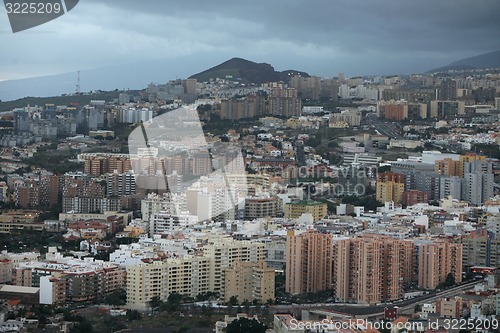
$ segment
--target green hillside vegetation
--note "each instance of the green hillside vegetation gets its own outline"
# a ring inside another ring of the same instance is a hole
[[[80,105],[84,105],[89,104],[91,100],[102,100],[111,101],[118,98],[119,94],[123,92],[123,91],[114,90],[116,91],[108,91],[98,92],[91,94],[70,95],[49,97],[26,97],[12,101],[0,102],[0,112],[9,111],[15,108],[20,108],[28,106],[41,106],[46,104],[63,105],[68,105],[71,103],[77,103]],[[137,92],[133,92],[129,91],[126,93],[132,94]]]

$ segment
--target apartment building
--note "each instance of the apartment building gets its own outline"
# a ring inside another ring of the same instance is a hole
[[[286,265],[286,239],[281,237],[273,238],[269,241],[265,242],[266,264],[270,267],[283,271]]]
[[[459,156],[459,160],[461,164],[461,171],[460,176],[462,177],[464,176],[465,168],[465,163],[484,162],[486,162],[486,156],[482,155],[479,155],[471,153],[467,153],[467,154]],[[469,172],[480,171],[478,170],[469,170],[471,169],[467,170]],[[487,171],[487,168],[486,170],[483,171]]]
[[[35,230],[42,230],[45,224],[35,223],[35,219],[39,216],[39,211],[23,210],[12,210],[0,214],[0,233],[9,233],[13,230],[20,229],[28,229],[32,228]]]
[[[446,118],[465,114],[465,105],[464,101],[459,101],[439,100],[435,100],[430,102],[430,117],[433,118],[445,119]]]
[[[130,171],[126,173],[121,173],[115,172],[107,174],[107,197],[117,197],[134,194],[136,193],[136,184],[134,172]]]
[[[489,163],[481,161],[477,161],[473,162],[464,162],[464,173],[462,185],[462,198],[474,205],[480,205],[489,199],[494,196],[494,176],[492,172],[492,162]]]
[[[221,293],[221,297],[225,302],[229,302],[232,297],[236,297],[239,302],[257,300],[263,303],[275,299],[275,270],[268,267],[263,260],[258,262],[237,262],[231,267],[223,270],[223,275],[224,285]]]
[[[203,249],[204,254],[210,258],[211,267],[209,281],[210,291],[221,292],[223,285],[222,274],[224,268],[232,267],[235,263],[240,261],[245,262],[256,262],[265,260],[265,245],[262,243],[258,243],[250,241],[238,241],[230,239],[214,239],[209,241],[209,244],[205,245]]]
[[[408,104],[405,100],[391,101],[382,101],[377,101],[377,115],[382,118],[399,121],[403,120],[408,118]]]
[[[332,236],[329,234],[325,234],[314,231],[310,231],[299,234],[292,230],[287,232],[286,249],[286,292],[297,294],[315,292],[332,288]]]
[[[403,198],[403,193],[405,189],[405,176],[402,174],[398,174],[390,172],[382,173],[377,175],[376,188],[376,200],[383,203],[392,201],[397,204],[401,203]]]
[[[435,169],[435,173],[438,175],[451,176],[463,176],[463,161],[459,160],[454,160],[450,158],[446,158],[442,160],[436,160],[434,165]]]
[[[125,173],[131,170],[131,166],[130,157],[128,154],[119,154],[97,153],[83,153],[78,156],[79,159],[84,161],[84,170],[85,174],[91,175],[97,177],[104,174],[116,172],[120,174]]]
[[[13,264],[11,260],[7,258],[0,258],[0,284],[4,284],[9,283],[12,281],[12,274]]]
[[[318,100],[320,96],[321,90],[321,79],[318,77],[303,77],[299,75],[291,76],[290,83],[290,87],[296,89],[298,93],[302,99],[307,99]]]
[[[302,103],[301,98],[299,98],[297,94],[297,90],[293,88],[272,88],[269,95],[268,100],[268,114],[275,116],[287,116],[285,117],[299,116],[302,111]]]
[[[269,197],[265,198],[257,197],[252,198],[245,198],[245,219],[250,220],[259,218],[272,217],[276,217],[281,210],[281,203],[279,197]]]
[[[463,300],[461,297],[455,297],[453,298],[440,298],[436,300],[436,311],[441,317],[448,318],[462,318]]]
[[[314,223],[315,222],[319,221],[327,215],[327,204],[318,202],[311,200],[304,200],[295,202],[287,203],[284,208],[286,218],[300,218],[304,214],[308,214],[312,215]]]
[[[407,206],[412,206],[419,203],[427,203],[429,202],[428,193],[422,191],[414,190],[403,191],[403,204]]]
[[[462,252],[463,248],[462,244],[454,243],[445,240],[435,241],[437,242],[419,244],[417,247],[418,259],[418,286],[425,289],[435,289],[439,284],[444,282],[449,273],[453,274],[456,283],[461,282],[462,280]]]
[[[127,304],[132,308],[144,309],[153,297],[158,297],[165,301],[171,293],[176,293],[193,297],[199,294],[210,291],[209,281],[210,269],[210,259],[206,256],[184,256],[177,258],[170,258],[163,260],[146,260],[140,264],[127,266],[127,275],[126,279],[127,293]]]
[[[463,267],[466,268],[473,266],[477,266],[500,267],[500,239],[495,236],[497,227],[492,223],[490,218],[489,223],[487,219],[488,232],[484,229],[478,230],[465,237],[462,239],[463,251],[462,258],[463,256]]]
[[[360,237],[339,240],[334,243],[334,282],[335,286],[334,293],[336,299],[342,302],[351,302],[373,304],[402,298],[404,294],[403,285],[415,280],[415,263],[414,256],[415,250],[413,241],[394,239],[388,236],[372,235],[364,235]]]
[[[134,308],[145,308],[152,297],[158,296],[165,301],[171,293],[177,293],[194,297],[199,294],[210,291],[222,293],[224,289],[224,270],[233,266],[240,262],[262,262],[265,258],[264,244],[247,241],[238,241],[231,239],[212,239],[203,249],[204,254],[195,256],[189,255],[175,258],[159,259],[145,259],[139,263],[132,264],[127,266],[127,304]],[[256,268],[257,277],[265,282],[255,283],[254,294],[265,297],[269,291],[262,283],[270,283],[267,268]]]
[[[250,95],[245,97],[237,99],[225,99],[221,101],[221,112],[220,114],[222,119],[229,119],[236,120],[240,119],[257,117],[266,113],[266,101],[264,96],[256,95]]]
[[[40,304],[61,305],[65,304],[67,301],[66,291],[67,289],[67,281],[62,273],[54,273],[53,275],[45,276],[41,277],[40,282],[41,287],[40,290]]]
[[[32,269],[32,276],[37,276],[38,284],[40,288],[40,304],[63,304],[66,302],[72,302],[91,301],[97,298],[121,289],[125,287],[125,270],[113,264],[103,264],[99,267],[87,266],[56,269],[45,266],[38,272],[36,267]]]
[[[345,110],[338,113],[334,113],[330,115],[329,122],[331,124],[335,124],[340,122],[342,123],[346,123],[350,126],[360,126],[361,120],[361,115],[359,111],[355,110]]]

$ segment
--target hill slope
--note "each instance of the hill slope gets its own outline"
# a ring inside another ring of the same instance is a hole
[[[462,59],[454,62],[446,66],[445,66],[431,70],[429,73],[442,72],[442,71],[455,70],[481,69],[484,68],[500,68],[500,50]]]
[[[288,82],[293,75],[299,75],[309,77],[308,73],[293,70],[289,70],[281,72],[275,71],[274,67],[266,63],[257,63],[247,60],[239,58],[233,58],[216,66],[191,76],[190,78],[196,79],[200,82],[206,82],[211,79],[222,78],[222,79],[229,78],[239,80],[243,83],[261,84],[267,82],[283,81]]]
[[[144,89],[150,83],[165,83],[170,79],[186,77],[194,72],[207,68],[215,61],[225,58],[217,58],[203,57],[197,53],[187,56],[182,56],[173,58],[145,61],[139,63],[123,64],[91,69],[84,69],[80,70],[81,84],[81,91],[86,92],[98,90],[111,91],[118,89]],[[77,81],[77,74],[76,70],[72,72],[53,75],[0,81],[0,101],[11,101],[28,96],[41,97],[58,96],[62,94],[70,94],[75,93]]]

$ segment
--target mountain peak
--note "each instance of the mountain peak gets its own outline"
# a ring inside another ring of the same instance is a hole
[[[463,59],[453,62],[449,65],[437,68],[430,71],[428,73],[444,72],[450,70],[468,70],[477,69],[496,68],[500,68],[500,50],[499,50]]]
[[[200,82],[207,82],[211,79],[231,79],[239,81],[246,84],[260,84],[268,82],[272,82],[281,81],[288,82],[291,76],[287,75],[291,70],[280,72],[275,70],[273,66],[267,63],[258,63],[248,60],[242,58],[234,57],[218,65],[199,73],[195,74],[190,77],[196,79]],[[294,71],[298,74],[306,77],[310,76],[306,72]]]

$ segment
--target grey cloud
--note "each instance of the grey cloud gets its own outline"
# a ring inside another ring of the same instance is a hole
[[[500,0],[423,0],[419,1],[407,0],[302,0],[251,1],[217,0],[164,1],[110,0],[105,1],[85,0],[62,18],[24,35],[0,33],[0,43],[7,46],[16,57],[7,58],[0,66],[0,78],[8,76],[50,73],[159,59],[199,54],[212,59],[237,56],[270,63],[279,69],[295,68],[326,76],[342,71],[349,75],[397,73],[423,71],[465,57],[500,49],[500,21],[496,17],[500,9]],[[6,25],[0,22],[0,30],[6,30]]]

